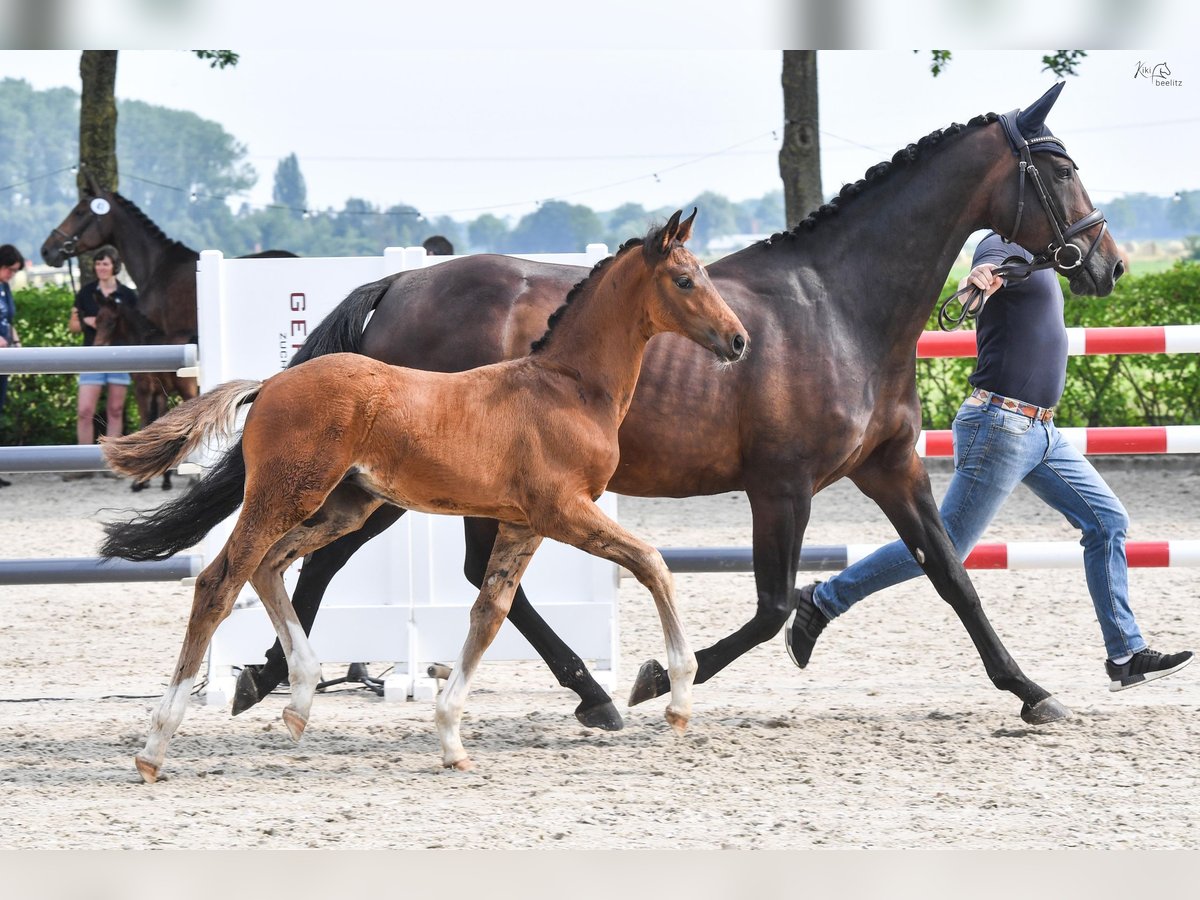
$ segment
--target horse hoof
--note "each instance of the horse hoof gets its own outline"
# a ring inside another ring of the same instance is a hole
[[[434,663],[429,666],[427,670],[428,677],[443,680],[448,680],[452,674],[452,670],[450,666],[440,663]]]
[[[610,731],[618,731],[623,729],[624,725],[623,718],[611,700],[586,708],[582,702],[575,710],[575,715],[578,721],[587,727]]]
[[[474,763],[468,756],[453,762],[443,762],[443,768],[450,768],[462,772],[467,772],[472,771],[475,767]]]
[[[285,708],[282,713],[282,717],[291,738],[295,742],[299,742],[307,724],[308,720],[297,712],[289,708]]]
[[[669,676],[657,660],[650,660],[642,665],[635,679],[628,702],[628,706],[633,706],[650,699],[661,696],[670,690]]]
[[[135,765],[145,784],[154,784],[158,778],[159,767],[146,760],[140,756],[135,756]]]
[[[681,714],[669,708],[665,712],[665,718],[677,735],[682,736],[686,731],[689,721],[689,716],[685,714]]]
[[[142,482],[134,482],[131,486],[131,492],[140,492],[146,489],[148,483]]]
[[[1070,718],[1072,714],[1070,710],[1053,696],[1049,696],[1030,707],[1029,703],[1022,704],[1021,717],[1024,722],[1031,725],[1041,725],[1063,720]]]
[[[257,681],[256,676],[262,667],[254,664],[243,668],[237,679],[232,707],[232,715],[236,716],[257,704],[262,698]]]

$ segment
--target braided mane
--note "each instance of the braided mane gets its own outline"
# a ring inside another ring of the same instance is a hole
[[[990,124],[998,120],[999,116],[995,113],[987,113],[973,118],[965,125],[956,123],[928,135],[896,152],[890,161],[885,161],[872,166],[859,181],[845,184],[837,196],[811,213],[789,231],[774,234],[760,243],[768,244],[783,239],[799,237],[803,232],[812,231],[818,224],[840,211],[846,204],[883,179],[898,168],[910,165],[948,138],[959,134],[968,129]]]
[[[198,258],[198,254],[189,247],[165,234],[157,224],[132,201],[116,191],[111,191],[111,196],[116,201],[144,227],[150,232],[151,236],[160,239],[175,248],[179,248]]]
[[[631,238],[620,246],[616,253],[596,263],[587,276],[572,287],[566,296],[564,303],[557,308],[548,319],[546,333],[531,345],[531,354],[539,352],[547,346],[552,333],[567,309],[575,299],[583,293],[589,283],[594,279],[616,259],[631,249],[642,246],[646,240],[642,238]]]

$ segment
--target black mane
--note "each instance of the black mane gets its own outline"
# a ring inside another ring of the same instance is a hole
[[[555,310],[548,319],[546,332],[536,341],[532,343],[530,353],[537,353],[546,347],[553,331],[568,307],[583,291],[586,285],[617,258],[629,250],[643,245],[647,239],[639,238],[631,238],[620,246],[616,253],[596,263],[590,272],[569,291],[562,305]]]
[[[166,235],[158,225],[132,201],[115,191],[111,191],[111,196],[116,201],[150,232],[151,236],[158,238],[169,244],[173,248],[179,248],[198,258],[198,253],[182,243]]]
[[[922,154],[950,137],[957,135],[970,128],[982,126],[995,122],[1000,117],[995,113],[987,113],[971,119],[966,125],[956,123],[932,133],[896,152],[890,161],[885,161],[872,166],[859,181],[845,184],[837,196],[811,213],[789,231],[774,234],[760,243],[769,244],[782,238],[794,238],[805,232],[813,230],[818,223],[829,218],[872,185],[877,183],[899,167],[910,165],[921,158]]]

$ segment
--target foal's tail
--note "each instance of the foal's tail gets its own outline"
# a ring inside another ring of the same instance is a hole
[[[153,478],[173,467],[201,444],[211,434],[232,435],[236,427],[236,415],[239,407],[253,400],[262,386],[262,381],[241,380],[228,382],[196,398],[178,406],[149,426],[127,436],[101,439],[102,455],[111,469],[138,480]]]
[[[375,309],[386,292],[400,275],[394,274],[378,281],[358,287],[331,312],[325,316],[289,362],[289,368],[318,356],[340,352],[361,352],[362,337],[368,317]]]

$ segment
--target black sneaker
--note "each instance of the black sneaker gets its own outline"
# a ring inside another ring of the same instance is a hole
[[[808,664],[817,639],[831,620],[812,602],[815,588],[819,582],[815,582],[797,590],[798,603],[793,618],[784,630],[785,646],[790,658],[799,668],[804,669]]]
[[[1110,660],[1106,661],[1105,667],[1110,680],[1109,690],[1113,692],[1127,689],[1149,681],[1173,674],[1188,665],[1193,657],[1193,652],[1187,651],[1166,655],[1147,648],[1135,653],[1124,665],[1116,665]]]

